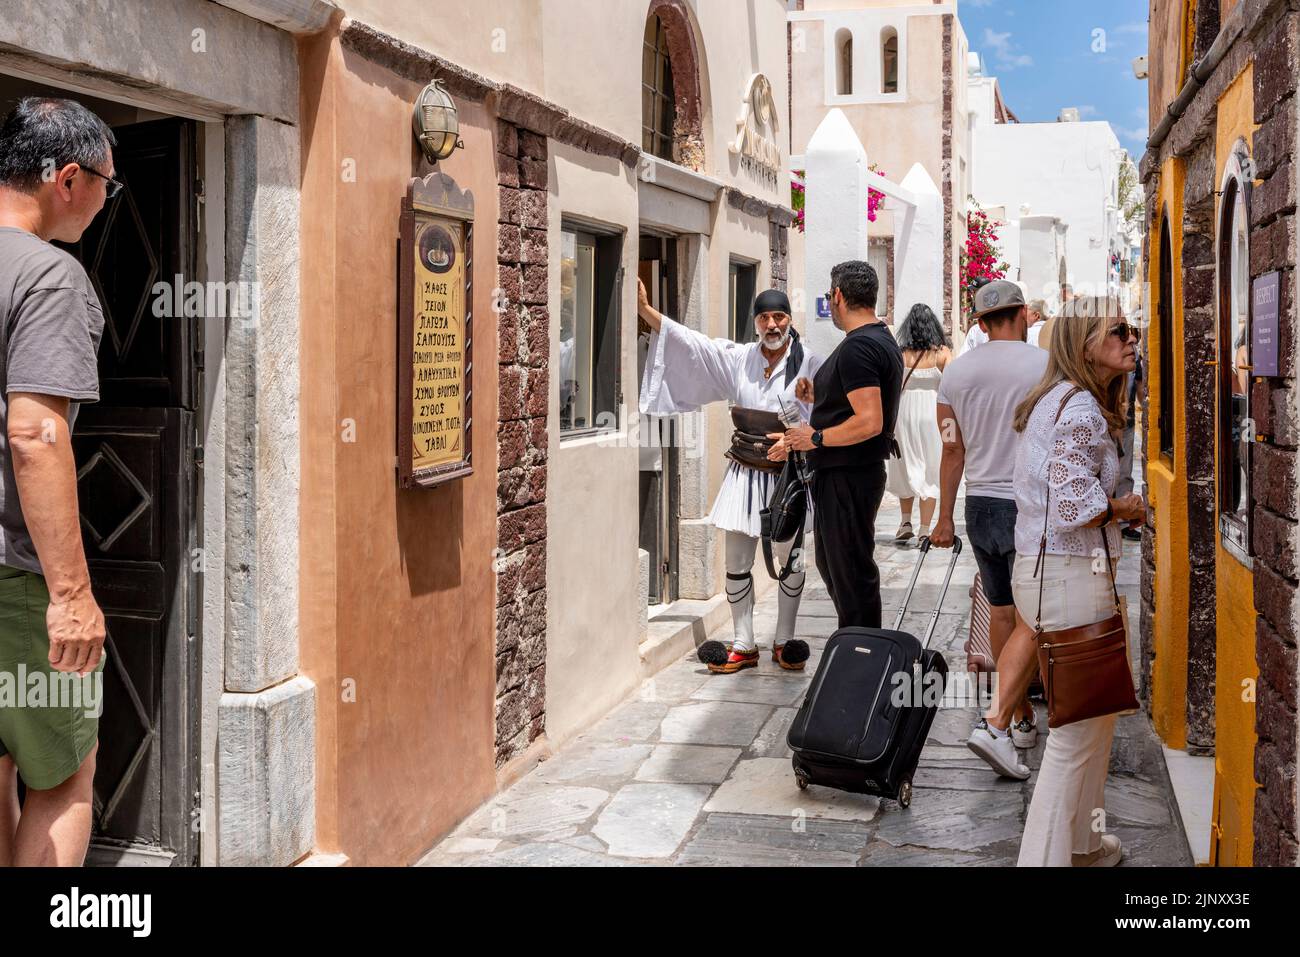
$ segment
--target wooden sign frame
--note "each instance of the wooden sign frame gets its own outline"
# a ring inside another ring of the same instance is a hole
[[[401,488],[434,487],[472,474],[472,349],[474,200],[471,192],[461,190],[452,178],[435,170],[426,177],[411,179],[401,208],[398,251],[397,422],[396,444],[398,481]],[[414,368],[416,308],[416,243],[417,225],[434,223],[462,231],[464,263],[464,289],[462,409],[460,435],[461,458],[417,470],[414,440],[415,372]]]

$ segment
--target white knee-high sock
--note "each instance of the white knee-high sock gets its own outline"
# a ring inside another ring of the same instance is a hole
[[[779,645],[783,644],[794,636],[797,617],[806,578],[802,552],[800,552],[792,566],[791,574],[783,581],[778,583],[779,592],[778,601],[778,619],[774,644]]]
[[[756,647],[753,635],[753,611],[755,603],[754,584],[751,572],[759,539],[729,530],[725,535],[726,581],[726,590],[732,616],[734,636],[733,648],[738,651],[751,651]]]
[[[727,594],[732,616],[734,636],[733,647],[735,651],[746,652],[754,649],[753,626],[754,590],[752,574],[734,575],[728,572],[726,584]]]

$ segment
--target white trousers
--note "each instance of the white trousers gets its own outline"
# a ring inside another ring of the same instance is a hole
[[[1068,724],[1050,731],[1029,807],[1017,866],[1072,866],[1071,854],[1097,851],[1106,828],[1104,796],[1116,714]],[[1104,561],[1082,556],[1046,555],[1042,569],[1042,625],[1045,630],[1055,630],[1102,621],[1115,612],[1111,581],[1105,570]],[[1033,576],[1037,555],[1016,557],[1011,585],[1017,611],[1026,622],[1034,623],[1039,607],[1039,580]]]
[[[744,652],[751,651],[756,647],[753,631],[754,585],[752,572],[760,542],[759,538],[728,530],[725,535],[726,588],[732,614],[734,635],[733,649]],[[798,610],[805,581],[804,557],[801,551],[795,558],[791,573],[784,581],[779,583],[778,618],[774,643],[779,645],[793,637]],[[794,543],[798,536],[785,543],[775,543],[773,550],[778,573],[783,567]],[[767,574],[764,564],[760,573]]]

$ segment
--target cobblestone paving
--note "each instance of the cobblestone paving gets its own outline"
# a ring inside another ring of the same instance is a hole
[[[691,653],[662,671],[604,719],[470,817],[426,856],[425,866],[824,865],[887,866],[1014,865],[1033,783],[999,778],[964,745],[979,708],[955,706],[939,710],[920,763],[912,805],[815,787],[800,793],[792,773],[785,735],[836,622],[825,588],[811,567],[796,635],[810,642],[813,655],[804,673],[783,671],[769,658],[776,611],[775,592],[757,606],[755,631],[765,656],[759,668],[732,675],[710,675]],[[1126,866],[1192,864],[1157,740],[1144,713],[1119,720],[1107,789],[1108,827],[1124,841]],[[955,678],[964,677],[970,589],[976,564],[966,549],[943,605],[935,638]],[[917,558],[916,548],[894,546],[889,538],[898,521],[897,501],[887,498],[876,530],[886,624],[892,624]],[[926,562],[903,628],[920,636],[932,610],[949,552],[935,550]],[[1118,582],[1132,609],[1138,606],[1138,545],[1127,542]],[[1039,746],[1021,757],[1036,771],[1047,735],[1041,733]],[[710,637],[728,641],[730,625]],[[1040,704],[1040,728],[1046,732],[1046,716]]]

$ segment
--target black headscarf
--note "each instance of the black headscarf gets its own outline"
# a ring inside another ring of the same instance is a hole
[[[752,316],[754,318],[766,312],[781,312],[792,316],[789,299],[784,291],[773,288],[760,293],[754,300]],[[790,344],[785,365],[785,382],[787,386],[797,377],[803,361],[803,349],[797,332],[792,325],[789,329]]]

